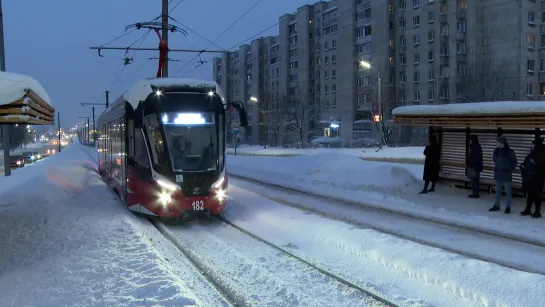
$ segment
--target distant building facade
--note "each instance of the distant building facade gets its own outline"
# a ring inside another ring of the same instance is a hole
[[[335,0],[300,7],[295,13],[279,16],[279,36],[260,38],[239,47],[239,50],[215,59],[213,64],[214,78],[227,93],[229,101],[244,101],[249,111],[249,126],[241,137],[243,142],[255,144],[262,143],[264,138],[264,109],[283,109],[282,105],[294,99],[304,100],[306,104],[319,105],[319,113],[305,127],[305,138],[341,136],[345,141],[376,137],[374,122],[382,106],[383,119],[389,121],[391,110],[397,106],[415,104],[437,104],[476,101],[511,100],[538,100],[545,96],[545,6],[542,1],[522,0],[497,0],[479,1],[457,0]],[[284,142],[299,141],[294,131],[283,131]],[[412,133],[399,131],[395,137],[410,138]]]

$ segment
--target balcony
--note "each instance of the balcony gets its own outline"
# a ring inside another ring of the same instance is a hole
[[[457,19],[465,19],[466,17],[466,9],[457,9],[456,14]]]
[[[444,32],[440,34],[440,42],[444,43],[449,41],[449,34],[448,32]]]
[[[445,24],[448,23],[448,14],[446,13],[440,13],[439,16],[439,21],[441,24]]]
[[[467,55],[465,51],[461,51],[456,53],[456,57],[457,61],[466,61],[467,59]]]
[[[456,34],[456,38],[458,41],[462,41],[466,39],[466,32],[461,31],[457,31]]]

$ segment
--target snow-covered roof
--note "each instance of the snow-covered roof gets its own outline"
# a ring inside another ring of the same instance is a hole
[[[497,102],[461,103],[457,103],[440,105],[422,105],[406,106],[395,108],[392,113],[395,116],[412,115],[410,116],[419,115],[476,115],[499,114],[526,114],[545,113],[545,101],[499,101]]]
[[[138,81],[133,87],[123,94],[124,99],[129,102],[134,109],[136,109],[141,101],[143,101],[153,92],[152,87],[168,87],[175,86],[197,88],[215,88],[216,93],[220,96],[224,104],[226,103],[225,96],[223,92],[216,82],[212,81],[198,79],[184,78],[151,78]]]
[[[30,89],[42,98],[47,104],[52,107],[50,99],[46,92],[39,82],[33,78],[25,75],[13,73],[5,72],[0,72],[0,105],[10,104],[22,98],[26,95],[26,91]]]

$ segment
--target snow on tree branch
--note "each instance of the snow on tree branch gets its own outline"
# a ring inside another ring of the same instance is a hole
[[[457,82],[457,101],[466,103],[473,102],[505,101],[514,99],[515,90],[514,83],[518,80],[515,80],[508,74],[502,71],[492,71],[483,67],[467,73],[466,75],[461,76]]]

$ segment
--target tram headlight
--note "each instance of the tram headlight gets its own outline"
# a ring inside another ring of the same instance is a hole
[[[164,206],[166,206],[172,202],[172,198],[171,197],[168,193],[162,192],[159,195],[159,202]]]
[[[222,201],[226,198],[226,195],[224,190],[220,189],[218,190],[217,190],[215,195],[217,199],[217,200]]]

